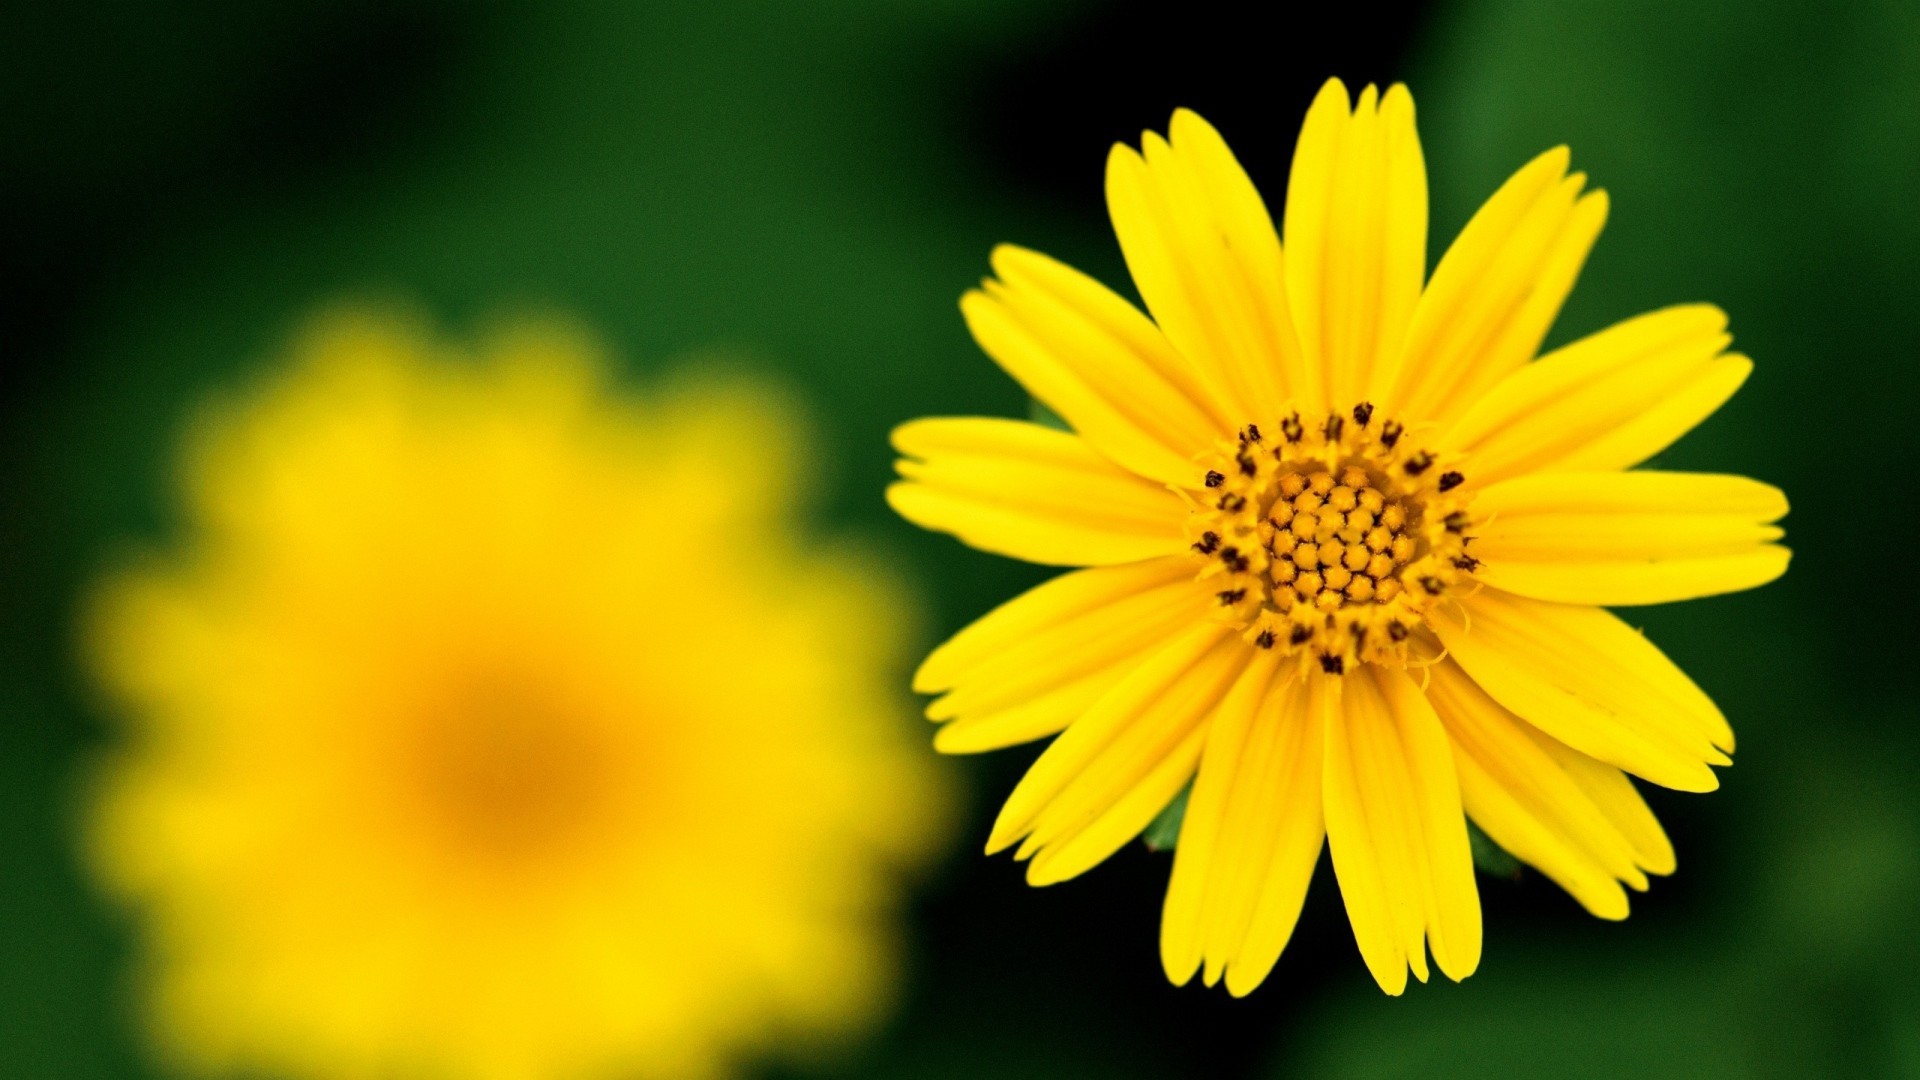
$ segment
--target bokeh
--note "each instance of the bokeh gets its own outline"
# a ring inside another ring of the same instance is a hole
[[[666,0],[656,2],[221,3],[15,6],[0,47],[0,251],[7,297],[0,379],[0,1077],[159,1077],[132,993],[140,926],[100,894],[76,851],[81,776],[113,741],[110,712],[79,660],[76,607],[99,570],[177,530],[172,450],[200,402],[258,378],[317,305],[401,303],[464,335],[504,318],[560,312],[593,329],[634,385],[724,358],[789,387],[815,431],[814,527],[885,553],[925,599],[924,646],[1046,574],[910,528],[884,509],[890,426],[926,414],[1024,415],[1028,403],[968,340],[955,305],[1002,239],[1032,245],[1124,286],[1099,192],[1105,148],[1190,105],[1220,127],[1271,199],[1278,199],[1299,115],[1323,78],[1411,83],[1432,178],[1434,251],[1512,168],[1557,142],[1613,197],[1612,217],[1551,342],[1675,301],[1717,302],[1757,370],[1743,392],[1659,464],[1747,473],[1787,490],[1794,569],[1766,590],[1632,614],[1720,703],[1741,734],[1738,762],[1712,797],[1650,793],[1681,860],[1620,925],[1595,922],[1538,874],[1482,878],[1487,958],[1474,978],[1385,999],[1364,973],[1324,864],[1293,942],[1267,986],[1246,1000],[1165,984],[1153,945],[1169,858],[1136,845],[1084,879],[1036,892],[1011,860],[981,858],[976,842],[1033,750],[937,762],[966,793],[954,844],[917,888],[892,1016],[860,1046],[763,1075],[890,1077],[1919,1076],[1920,730],[1908,685],[1920,515],[1908,502],[1920,368],[1920,6],[1909,0],[1844,3],[1431,0],[1253,19],[1231,4]],[[900,723],[917,725],[901,668]]]

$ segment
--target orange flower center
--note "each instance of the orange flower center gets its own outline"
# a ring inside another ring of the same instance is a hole
[[[593,714],[539,679],[483,676],[459,680],[423,708],[411,750],[413,785],[431,823],[450,850],[476,862],[505,869],[556,856],[593,834],[614,792],[613,763],[619,755]]]
[[[1372,405],[1364,403],[1310,425],[1296,413],[1270,428],[1250,423],[1208,463],[1204,476],[1205,496],[1194,498],[1188,526],[1200,578],[1215,595],[1221,615],[1259,648],[1282,650],[1335,675],[1360,661],[1402,666],[1430,654],[1418,633],[1425,613],[1478,565],[1467,552],[1472,522],[1465,476],[1414,445],[1402,424],[1389,420],[1376,423]]]

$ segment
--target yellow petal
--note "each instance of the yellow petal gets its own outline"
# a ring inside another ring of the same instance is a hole
[[[1564,147],[1546,152],[1518,171],[1475,215],[1443,257],[1415,312],[1394,382],[1376,384],[1378,402],[1407,421],[1448,423],[1499,381],[1531,361],[1569,292],[1605,220],[1608,204],[1603,191],[1582,195],[1583,174],[1566,175],[1568,155]]]
[[[1470,407],[1442,439],[1445,448],[1468,455],[1472,479],[1481,484],[1531,471],[1603,471],[1630,468],[1666,448],[1723,404],[1746,379],[1752,363],[1743,356],[1723,353],[1730,341],[1723,312],[1706,304],[1668,308],[1633,318],[1568,345],[1511,374]]]
[[[1636,864],[1648,874],[1670,875],[1677,866],[1674,849],[1659,822],[1630,778],[1619,769],[1581,753],[1536,730],[1539,744],[1582,789],[1632,847]]]
[[[1342,698],[1351,685],[1332,679],[1307,676],[1312,697],[1310,708],[1322,721],[1324,736],[1323,806],[1325,827],[1337,879],[1356,943],[1368,970],[1387,994],[1396,996],[1404,992],[1409,961],[1402,924],[1409,921],[1397,913],[1399,899],[1391,892],[1397,885],[1383,864],[1387,855],[1372,842],[1368,807],[1364,801],[1357,773],[1360,763],[1353,736],[1353,722],[1343,707]],[[1370,723],[1376,724],[1383,707],[1376,702],[1376,691],[1354,691],[1355,697],[1364,697],[1361,708],[1369,708]]]
[[[1548,750],[1553,741],[1494,701],[1449,659],[1431,668],[1427,694],[1453,741],[1465,810],[1499,846],[1535,867],[1562,886],[1596,917],[1625,919],[1629,906],[1621,881],[1642,890],[1647,884],[1633,843],[1586,792],[1579,779],[1560,763],[1572,750],[1558,756]],[[1619,772],[1596,762],[1597,768]]]
[[[888,501],[900,515],[926,528],[951,533],[973,547],[1030,561],[1055,565],[1098,565],[1140,560],[1176,552],[1187,546],[1180,531],[1186,508],[1176,495],[1109,462],[1076,435],[1021,421],[985,418],[928,418],[903,424],[893,432],[893,444],[905,457],[896,466],[904,479],[888,488]]]
[[[1039,253],[1004,244],[994,251],[992,262],[998,278],[963,296],[961,309],[978,344],[1034,397],[1048,405],[1103,455],[1141,475],[1165,483],[1196,484],[1191,456],[1208,448],[1241,421],[1217,415],[1208,394],[1160,331],[1129,303],[1087,276]]]
[[[1164,970],[1176,985],[1186,984],[1198,969],[1205,951],[1210,908],[1223,905],[1217,890],[1209,891],[1209,876],[1225,862],[1223,848],[1232,842],[1231,828],[1240,821],[1229,812],[1238,778],[1243,769],[1257,777],[1272,764],[1259,754],[1267,745],[1250,746],[1250,736],[1270,729],[1268,697],[1284,689],[1273,684],[1280,663],[1272,652],[1256,652],[1246,671],[1223,700],[1209,728],[1202,759],[1188,801],[1162,915],[1161,951]],[[1248,807],[1238,807],[1243,818]]]
[[[1666,787],[1690,791],[1712,791],[1719,782],[1709,765],[1731,763],[1721,749],[1732,750],[1732,734],[1719,710],[1670,660],[1636,631],[1602,608],[1533,601],[1489,586],[1454,603],[1435,606],[1428,620],[1453,659],[1496,701],[1551,736],[1584,753]]]
[[[1268,842],[1264,876],[1256,873],[1246,886],[1255,896],[1252,914],[1235,956],[1225,956],[1225,985],[1232,996],[1244,997],[1265,980],[1290,938],[1324,841],[1324,814],[1320,780],[1323,770],[1323,716],[1312,711],[1310,690],[1298,679],[1276,703],[1271,717],[1277,762],[1275,775],[1262,778],[1248,821],[1271,824],[1271,838],[1250,834],[1249,843]],[[1230,937],[1214,937],[1210,952],[1220,956],[1231,944]],[[1221,930],[1231,932],[1231,924],[1220,924]]]
[[[1360,401],[1378,374],[1392,367],[1400,356],[1424,279],[1428,217],[1427,181],[1411,96],[1403,85],[1392,86],[1382,99],[1373,85],[1365,88],[1350,111],[1346,88],[1337,78],[1326,83],[1308,111],[1293,157],[1285,215],[1287,289],[1303,355],[1317,376],[1299,399],[1301,409],[1312,412],[1347,409]]]
[[[1777,578],[1786,568],[1790,553],[1774,543],[1783,532],[1771,523],[1787,513],[1787,501],[1778,488],[1739,476],[1652,472],[1536,473],[1493,483],[1475,498],[1475,515],[1485,523],[1477,527],[1472,550],[1481,560],[1478,577],[1509,592],[1556,602],[1615,606],[1668,602],[1752,588]]]
[[[1117,684],[1049,746],[1015,788],[996,821],[987,845],[990,854],[1032,834],[1021,852],[1034,857],[1028,880],[1037,885],[1063,880],[1093,866],[1143,829],[1192,777],[1204,734],[1203,722],[1244,667],[1250,648],[1227,628],[1204,624],[1189,629]]]
[[[1109,665],[1035,693],[1032,697],[994,709],[983,709],[957,715],[942,722],[933,739],[935,751],[945,754],[975,754],[1023,744],[1059,733],[1101,697],[1123,676],[1129,664],[1144,659],[1144,655],[1121,655]]]
[[[1278,416],[1289,395],[1288,381],[1299,367],[1298,350],[1285,299],[1279,242],[1265,204],[1217,132],[1196,115],[1183,109],[1172,118],[1171,142],[1149,132],[1143,138],[1144,154],[1116,144],[1107,161],[1106,188],[1110,214],[1132,277],[1154,319],[1220,401],[1236,414],[1234,426]]]
[[[945,723],[934,740],[941,752],[968,753],[1002,747],[1057,733],[1146,658],[1193,625],[1205,622],[1215,600],[1194,582],[1191,563],[1183,557],[1081,571],[1058,578],[996,609],[929,656],[914,680],[919,692],[949,691],[927,707],[928,717]]]
[[[1109,606],[1139,594],[1157,591],[1193,577],[1192,562],[1182,558],[1169,558],[1141,563],[1091,569],[1064,574],[1009,600],[972,623],[933,651],[914,674],[911,688],[920,693],[935,693],[951,689],[1006,651],[1029,638],[1048,634],[1067,624],[1100,622]]]
[[[1341,677],[1339,711],[1326,730],[1324,791],[1326,827],[1335,870],[1362,955],[1383,990],[1396,995],[1404,989],[1407,965],[1424,981],[1428,946],[1441,970],[1457,982],[1476,970],[1482,949],[1480,912],[1454,760],[1447,734],[1421,690],[1404,671],[1368,668]]]
[[[1162,960],[1174,983],[1187,983],[1204,960],[1209,985],[1225,974],[1229,992],[1242,997],[1266,978],[1291,934],[1324,839],[1320,794],[1320,725],[1310,711],[1305,680],[1274,682],[1277,660],[1263,652],[1221,706],[1208,733],[1206,748],[1188,805],[1162,920]]]

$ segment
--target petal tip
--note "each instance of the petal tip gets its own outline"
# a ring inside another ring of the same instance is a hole
[[[1170,984],[1177,987],[1187,985],[1198,971],[1199,961],[1197,946],[1190,935],[1175,935],[1163,927],[1160,948],[1162,968]]]
[[[1029,831],[1025,822],[1014,819],[1007,813],[1007,808],[1003,807],[991,830],[984,849],[984,854],[992,856],[1004,851],[1027,835]]]
[[[1212,125],[1190,107],[1182,106],[1176,108],[1171,115],[1168,131],[1178,140],[1179,133],[1188,128],[1196,128],[1212,129]]]
[[[1403,995],[1407,986],[1407,972],[1403,966],[1397,980],[1388,977],[1384,977],[1378,972],[1372,972],[1376,982],[1382,992],[1391,997],[1399,997]]]
[[[969,289],[962,293],[958,305],[964,319],[971,325],[986,312],[987,307],[996,303],[994,299],[986,290],[997,284],[991,279],[983,279],[981,286]]]
[[[952,688],[949,682],[942,674],[937,659],[940,655],[941,650],[937,649],[925,657],[913,672],[910,681],[910,688],[916,694],[939,694]],[[927,702],[926,711],[930,719],[942,719],[932,715],[939,701]]]
[[[1315,104],[1317,105],[1321,100],[1337,96],[1343,110],[1349,108],[1350,99],[1348,89],[1343,80],[1337,76],[1332,76],[1327,79],[1316,93]]]
[[[1778,566],[1768,581],[1776,580],[1786,572],[1790,565],[1793,555],[1793,550],[1783,545],[1771,545],[1777,550]]]
[[[953,734],[957,729],[942,719],[930,721],[941,725],[934,733],[931,743],[934,750],[944,756],[956,756],[972,754],[978,752],[973,748],[963,745],[959,736]]]
[[[1768,484],[1769,492],[1769,508],[1770,516],[1763,518],[1764,521],[1771,523],[1787,516],[1791,510],[1790,501],[1784,490],[1775,485]]]
[[[1697,771],[1690,769],[1683,774],[1672,777],[1675,783],[1661,785],[1683,792],[1699,794],[1711,793],[1722,785],[1718,774],[1710,767],[1702,761]]]
[[[1610,196],[1606,188],[1593,188],[1582,195],[1576,205],[1576,210],[1592,216],[1595,220],[1593,228],[1603,226],[1610,213]]]
[[[1031,279],[1045,272],[1048,268],[1059,266],[1057,260],[1036,249],[1012,242],[1001,242],[992,247],[988,262],[999,280],[988,279],[985,287],[993,291],[1006,287],[1002,283],[1015,283],[1020,279]]]
[[[1264,975],[1258,976],[1239,976],[1239,968],[1229,968],[1225,982],[1226,988],[1230,996],[1236,999],[1243,999],[1249,995],[1264,982]]]
[[[907,490],[918,485],[908,480],[899,480],[888,485],[884,492],[884,497],[889,507],[902,517],[911,522],[918,524],[909,508]]]
[[[889,445],[897,452],[908,457],[916,457],[920,456],[911,448],[916,441],[915,436],[926,429],[930,418],[918,417],[896,425],[889,431]]]

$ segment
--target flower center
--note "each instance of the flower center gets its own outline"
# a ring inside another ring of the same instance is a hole
[[[1193,497],[1188,527],[1201,579],[1215,595],[1222,619],[1244,630],[1246,640],[1263,649],[1279,649],[1335,675],[1360,662],[1405,666],[1433,653],[1417,632],[1428,608],[1441,600],[1478,566],[1466,550],[1471,539],[1465,476],[1414,444],[1400,422],[1375,420],[1373,405],[1364,403],[1310,425],[1296,413],[1268,430],[1250,423],[1206,465],[1204,495]]]
[[[422,712],[412,748],[413,784],[443,842],[469,857],[500,866],[524,868],[530,862],[559,853],[582,839],[610,796],[612,746],[587,712],[540,680],[486,675],[455,682]]]

